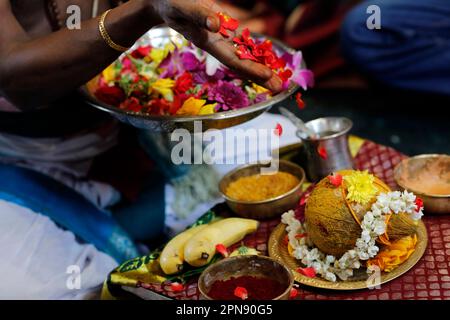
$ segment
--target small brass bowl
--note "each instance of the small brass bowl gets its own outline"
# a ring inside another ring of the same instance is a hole
[[[218,262],[211,265],[203,271],[198,280],[198,287],[203,299],[210,300],[214,300],[208,294],[214,282],[220,280],[227,280],[233,277],[248,276],[272,279],[285,286],[286,290],[280,295],[271,300],[288,300],[294,283],[294,278],[292,272],[283,264],[271,258],[265,256],[249,255],[226,258]]]
[[[402,188],[412,192],[423,199],[425,211],[432,213],[441,214],[450,213],[450,155],[421,155],[414,157],[405,159],[397,165],[394,171],[394,177],[397,184]]]
[[[280,171],[289,173],[295,176],[300,181],[294,188],[283,194],[274,198],[258,201],[243,201],[232,199],[226,195],[226,189],[231,182],[235,181],[241,177],[249,176],[261,173],[261,169],[270,167],[270,164],[265,164],[259,163],[242,166],[230,172],[223,177],[219,184],[219,190],[226,201],[231,210],[241,217],[261,220],[274,218],[291,209],[295,208],[300,198],[302,192],[301,187],[305,180],[305,172],[301,167],[291,162],[284,160],[275,161]]]

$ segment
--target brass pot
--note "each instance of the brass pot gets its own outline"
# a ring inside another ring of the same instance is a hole
[[[424,208],[426,212],[438,214],[445,214],[450,213],[450,155],[443,155],[433,154],[431,155],[421,155],[405,159],[397,165],[394,171],[394,177],[397,184],[402,188],[414,193],[424,201]],[[432,188],[437,189],[441,192],[436,193]]]
[[[280,171],[289,173],[298,178],[299,182],[294,188],[283,194],[277,197],[260,201],[241,201],[233,199],[227,196],[225,191],[230,183],[242,177],[258,174],[260,173],[262,168],[267,168],[271,165],[259,163],[242,166],[230,172],[223,177],[219,183],[219,190],[226,201],[231,210],[241,217],[255,219],[269,219],[277,217],[287,211],[296,207],[300,198],[302,191],[301,187],[305,180],[305,172],[301,167],[291,162],[284,160],[280,160],[276,162]]]

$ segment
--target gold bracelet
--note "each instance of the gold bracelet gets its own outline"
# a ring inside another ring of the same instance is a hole
[[[121,46],[115,43],[111,38],[106,29],[105,24],[105,20],[108,14],[111,10],[111,9],[103,13],[100,18],[99,23],[99,30],[102,37],[107,44],[113,49],[120,52],[124,52],[128,50],[129,50],[129,48]]]

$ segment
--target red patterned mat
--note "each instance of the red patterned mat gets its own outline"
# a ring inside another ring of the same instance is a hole
[[[450,216],[429,216],[425,214],[424,221],[427,228],[429,239],[428,247],[423,257],[416,266],[402,276],[390,282],[383,285],[378,289],[339,292],[326,290],[321,290],[301,285],[299,289],[299,294],[296,299],[307,299],[336,300],[340,299],[357,300],[383,300],[406,299],[440,299],[450,300]],[[393,176],[393,169],[405,156],[394,149],[366,141],[361,148],[355,159],[356,168],[363,170],[368,170],[383,180],[395,190],[396,186]],[[253,247],[267,255],[267,243],[272,230],[279,224],[280,220],[275,220],[262,222],[257,232],[245,238],[244,242],[246,246]],[[151,285],[145,286],[148,289],[176,299],[198,300],[200,295],[197,286],[197,277],[187,283],[184,291],[177,293],[171,292],[170,286]]]

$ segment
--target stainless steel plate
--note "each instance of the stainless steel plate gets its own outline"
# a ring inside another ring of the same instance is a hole
[[[191,132],[194,131],[194,121],[201,121],[202,125],[202,132],[211,129],[222,129],[234,126],[248,121],[258,116],[276,104],[287,98],[298,89],[298,85],[291,83],[288,89],[274,96],[268,100],[242,109],[215,113],[215,114],[199,116],[158,116],[122,110],[98,100],[93,93],[96,91],[95,81],[91,81],[83,86],[81,90],[88,103],[94,107],[107,112],[111,114],[119,120],[123,122],[139,128],[155,132],[171,132],[177,128],[185,128]],[[152,29],[147,33],[135,44],[131,50],[133,50],[138,46],[145,44],[149,44],[155,47],[161,47],[170,42],[179,42],[183,40],[182,36],[174,30],[164,26],[160,26]],[[271,39],[276,50],[283,52],[295,53],[295,50],[286,46],[277,40]],[[258,34],[253,34],[253,38],[260,38],[263,36]]]

